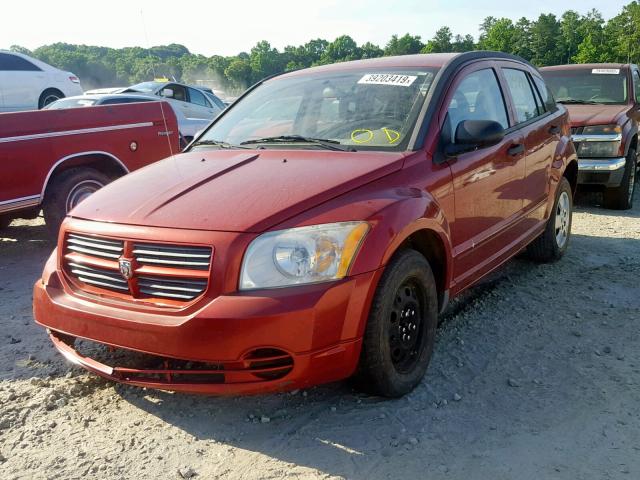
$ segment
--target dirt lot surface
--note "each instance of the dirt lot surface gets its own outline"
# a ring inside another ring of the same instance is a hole
[[[436,351],[424,382],[410,395],[390,402],[356,393],[347,382],[292,393],[250,398],[213,398],[165,393],[114,385],[70,366],[54,351],[43,329],[34,324],[31,312],[31,289],[50,250],[41,221],[18,221],[0,235],[0,479],[81,478],[152,479],[399,478],[457,479],[639,479],[640,471],[640,199],[638,194],[634,211],[612,212],[596,206],[597,197],[582,199],[575,214],[570,251],[560,263],[538,266],[521,257],[512,261],[452,305],[439,330]]]

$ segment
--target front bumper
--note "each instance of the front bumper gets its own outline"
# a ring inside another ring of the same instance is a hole
[[[67,359],[101,376],[124,383],[167,390],[214,394],[246,394],[288,390],[339,380],[348,377],[355,371],[360,353],[361,340],[370,302],[380,271],[370,272],[348,278],[339,282],[257,292],[246,292],[219,296],[196,311],[182,316],[157,312],[140,312],[90,301],[65,290],[57,271],[49,271],[45,268],[46,285],[41,279],[34,285],[34,315],[36,322],[49,330],[54,345]],[[132,368],[107,363],[85,356],[74,347],[75,338],[164,359],[165,368]],[[280,378],[270,379],[254,372],[256,363],[251,363],[252,351],[278,351],[291,359],[291,368]],[[204,370],[177,370],[168,364],[173,361],[188,363],[214,364],[217,372],[211,372],[214,382],[202,382],[203,375],[184,375],[188,373],[200,374]]]
[[[578,183],[584,185],[600,185],[608,188],[620,186],[624,173],[626,162],[626,157],[617,157],[615,158],[593,159],[586,159],[580,158],[578,161]]]

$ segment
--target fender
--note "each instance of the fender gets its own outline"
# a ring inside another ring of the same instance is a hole
[[[549,180],[549,194],[547,200],[547,205],[545,213],[545,219],[548,219],[551,211],[555,202],[556,191],[559,183],[569,165],[573,162],[576,164],[576,173],[578,159],[575,147],[570,136],[563,134],[554,153],[553,161],[550,167]]]
[[[622,131],[622,144],[621,149],[623,150],[625,158],[627,156],[632,143],[633,138],[638,135],[638,124],[632,119],[628,118],[623,126]]]
[[[79,157],[88,156],[102,155],[112,159],[122,168],[125,174],[129,173],[129,169],[125,165],[117,156],[105,151],[85,151],[83,152],[75,153],[62,158],[53,164],[46,176],[40,195],[40,202],[43,201],[46,189],[53,174],[58,167],[65,162],[72,160]]]

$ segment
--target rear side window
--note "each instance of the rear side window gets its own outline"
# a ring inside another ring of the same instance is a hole
[[[199,105],[203,106],[208,107],[210,106],[207,101],[204,95],[204,94],[197,90],[190,88],[189,87],[190,102]]]
[[[508,128],[508,119],[504,100],[495,74],[492,69],[483,69],[471,73],[464,78],[458,86],[455,91],[448,108],[448,126],[451,130],[452,140],[459,123],[465,120],[491,120],[500,123],[504,129]]]
[[[513,69],[503,69],[506,81],[511,94],[516,114],[517,123],[522,123],[530,120],[540,115],[539,106],[536,101],[533,90],[525,72],[521,70]]]
[[[549,88],[543,80],[536,76],[532,76],[533,79],[539,93],[542,98],[542,100],[547,111],[553,112],[558,109],[554,98]]]
[[[0,71],[38,71],[42,70],[32,63],[23,58],[16,55],[9,54],[5,53],[0,53]]]

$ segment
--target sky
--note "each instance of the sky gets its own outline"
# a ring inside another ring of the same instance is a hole
[[[523,16],[534,20],[541,12],[559,15],[571,8],[583,14],[595,7],[608,19],[618,14],[630,0],[536,0],[378,0],[374,1],[352,0],[348,1],[328,0],[309,1],[279,0],[254,1],[234,0],[227,2],[191,0],[183,2],[165,2],[161,0],[105,0],[94,2],[66,0],[48,1],[18,0],[0,2],[0,50],[16,44],[32,49],[42,45],[58,42],[114,47],[135,46],[147,47],[162,44],[177,43],[185,45],[191,52],[206,55],[234,55],[242,51],[249,51],[259,40],[266,40],[280,50],[287,45],[300,45],[315,37],[330,40],[347,33],[359,44],[369,41],[383,47],[392,35],[408,33],[421,36],[424,41],[430,39],[438,28],[445,25],[449,26],[454,34],[471,34],[477,38],[479,25],[486,16],[506,17],[516,20]]]

